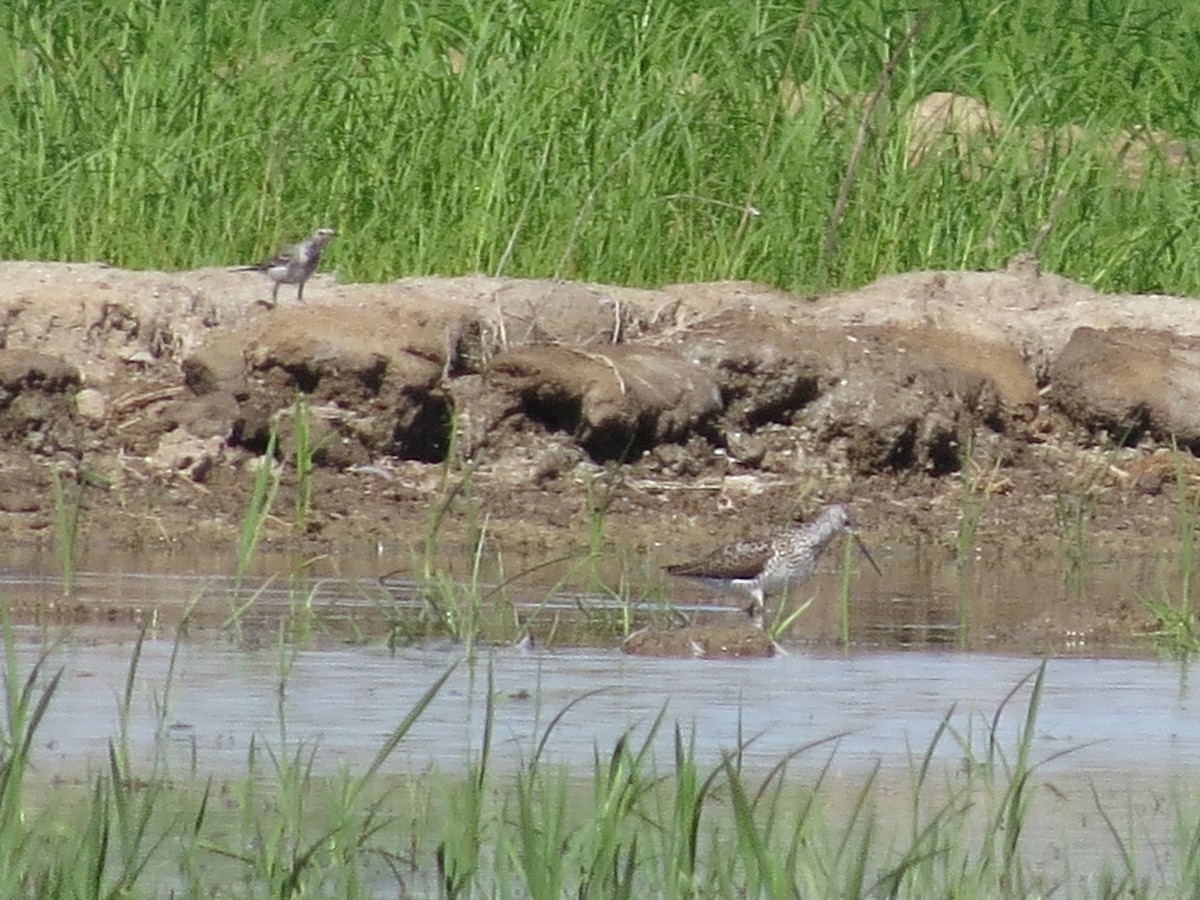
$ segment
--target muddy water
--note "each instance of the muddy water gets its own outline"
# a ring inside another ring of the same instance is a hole
[[[1167,596],[1178,581],[1169,547],[1162,554],[1116,560],[1094,559],[1074,570],[1054,548],[1017,557],[983,556],[960,568],[945,552],[914,547],[875,547],[884,575],[878,575],[860,563],[852,583],[850,634],[856,648],[950,648],[1030,655],[1147,656],[1154,648],[1132,633],[1148,621],[1139,600]],[[242,599],[233,603],[233,556],[94,553],[80,561],[69,598],[65,596],[53,553],[8,550],[0,558],[0,598],[9,604],[16,619],[84,627],[150,624],[169,634],[186,608],[198,627],[220,628],[228,623],[231,611],[252,595],[255,600],[239,615],[240,623],[273,631],[280,618],[301,609],[323,619],[324,630],[341,638],[379,638],[381,625],[423,608],[416,551],[382,546],[358,553],[300,559],[261,550],[243,586]],[[473,574],[474,561],[466,556],[437,561],[437,571],[458,580],[476,579],[475,593],[504,608],[508,631],[528,630],[540,641],[553,634],[557,645],[615,646],[620,637],[596,624],[631,600],[637,617],[633,626],[677,624],[669,609],[702,621],[740,621],[733,605],[745,598],[723,597],[685,579],[669,579],[661,572],[667,555],[654,548],[633,553],[614,553],[594,566],[579,557],[545,566],[544,560],[485,554]],[[785,645],[825,647],[838,641],[838,552],[830,551],[820,572],[797,591],[793,603],[815,600],[784,639]],[[483,636],[498,641],[517,637],[494,630]],[[378,584],[379,575],[394,573],[386,586]]]
[[[1150,591],[1168,577],[1157,559],[1089,568],[1082,593],[1064,578],[1060,559],[984,561],[965,570],[912,553],[879,551],[887,578],[861,573],[854,580],[851,653],[831,651],[837,574],[826,570],[804,587],[818,598],[777,658],[751,661],[647,660],[620,654],[612,640],[602,648],[485,647],[468,663],[457,643],[428,641],[391,652],[365,627],[353,643],[347,638],[389,603],[392,611],[420,607],[416,579],[402,575],[384,592],[373,578],[390,566],[385,556],[315,561],[300,571],[289,561],[264,558],[243,589],[258,598],[233,628],[230,561],[106,557],[84,563],[68,598],[48,556],[10,561],[0,569],[0,594],[25,624],[17,626],[17,661],[23,674],[45,653],[47,675],[62,668],[63,680],[36,737],[35,777],[73,779],[104,764],[109,740],[119,732],[119,705],[140,625],[148,635],[135,676],[127,736],[134,760],[144,765],[162,753],[172,776],[244,776],[250,740],[280,748],[280,696],[289,747],[315,748],[315,772],[364,767],[434,679],[457,663],[449,682],[389,761],[388,772],[461,771],[481,750],[489,668],[497,691],[492,772],[512,770],[531,757],[554,717],[568,707],[545,746],[548,756],[587,777],[596,749],[605,754],[627,730],[640,742],[665,709],[653,750],[663,772],[671,767],[671,736],[677,722],[706,766],[751,737],[742,757],[745,769],[762,775],[795,749],[818,742],[789,765],[789,772],[814,774],[832,758],[828,783],[852,798],[873,766],[900,822],[911,808],[903,798],[914,765],[951,709],[953,731],[979,756],[984,756],[991,722],[1010,691],[1039,666],[1035,644],[1016,645],[1017,653],[961,652],[961,648],[1013,647],[1001,637],[1054,616]],[[1200,705],[1184,668],[1145,657],[1146,645],[1106,643],[1104,653],[1142,652],[1143,659],[1096,658],[1083,632],[1053,646],[1031,755],[1039,788],[1034,818],[1050,866],[1065,847],[1076,865],[1108,860],[1112,841],[1095,810],[1094,787],[1120,826],[1135,822],[1150,858],[1168,844],[1174,796],[1200,772]],[[619,606],[610,595],[555,583],[552,571],[542,581],[511,586],[506,599],[534,630],[546,619]],[[648,557],[632,593],[660,609],[667,600],[695,617],[738,615],[688,583],[665,583]],[[309,639],[278,649],[277,626],[299,602],[319,614]],[[999,738],[1010,757],[1031,696],[1026,683],[999,719]],[[947,734],[932,752],[949,773],[961,767],[965,750]],[[184,607],[197,609],[168,678],[176,624]],[[497,583],[514,570],[489,559],[481,578]]]
[[[838,734],[836,764],[852,772],[880,761],[898,766],[923,749],[952,705],[958,730],[982,739],[988,721],[1010,689],[1034,669],[1039,651],[1052,651],[1038,736],[1046,754],[1072,749],[1052,765],[1060,771],[1160,772],[1200,767],[1200,720],[1185,678],[1175,666],[1144,658],[1151,648],[1130,638],[1100,647],[1111,659],[1094,658],[1085,633],[1062,629],[1049,648],[1002,639],[1051,617],[1149,592],[1170,576],[1157,558],[1088,567],[1080,584],[1064,579],[1062,561],[1051,554],[1017,560],[987,560],[965,570],[910,549],[876,548],[885,576],[859,572],[853,581],[851,654],[835,652],[837,574],[830,565],[803,588],[817,599],[784,641],[788,654],[762,661],[648,660],[619,654],[619,635],[601,634],[585,649],[540,643],[548,625],[621,607],[612,595],[562,583],[563,568],[506,588],[511,614],[539,640],[536,650],[484,649],[472,665],[462,665],[399,755],[417,770],[435,762],[457,770],[478,747],[486,668],[493,665],[499,694],[500,762],[513,765],[528,755],[549,719],[587,691],[600,687],[557,725],[549,748],[566,762],[577,764],[667,707],[671,719],[696,730],[698,752],[709,760],[755,735],[745,757],[769,767],[798,746]],[[296,658],[285,683],[288,735],[317,745],[328,766],[369,756],[437,675],[462,656],[461,644],[426,642],[390,653],[370,623],[421,609],[417,580],[400,573],[385,589],[375,579],[398,555],[391,551],[308,561],[306,567],[263,553],[237,598],[232,593],[231,559],[105,555],[85,560],[67,597],[48,552],[0,560],[0,594],[21,624],[20,658],[27,665],[52,644],[51,665],[65,667],[66,678],[44,725],[47,766],[64,773],[76,770],[103,748],[116,723],[113,699],[121,691],[138,628],[149,636],[139,672],[134,744],[146,755],[154,748],[151,699],[167,695],[166,663],[183,609],[193,608],[170,692],[168,744],[208,767],[238,769],[250,734],[277,735],[278,628],[298,607],[308,612],[305,636],[286,648]],[[655,628],[670,624],[660,611],[669,605],[693,617],[721,620],[741,615],[701,588],[663,579],[655,560],[647,556],[611,579],[642,574],[629,591],[643,609],[660,610]],[[520,566],[489,558],[480,576],[484,586],[507,579]],[[1002,739],[1010,743],[1024,714],[1025,689],[1002,719]],[[978,647],[1016,650],[1008,655],[958,651]],[[962,756],[948,739],[937,753]]]

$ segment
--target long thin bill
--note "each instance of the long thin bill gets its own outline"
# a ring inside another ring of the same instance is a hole
[[[859,535],[854,532],[850,532],[857,546],[861,551],[864,556],[878,575],[882,576],[882,572]]]

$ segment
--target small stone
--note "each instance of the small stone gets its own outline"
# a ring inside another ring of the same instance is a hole
[[[768,451],[767,441],[759,434],[749,434],[739,431],[732,431],[727,435],[729,446],[729,455],[739,464],[750,467],[757,467],[761,464]]]
[[[101,425],[107,417],[108,411],[108,399],[104,393],[94,388],[83,388],[76,394],[76,412],[86,422],[91,425]]]
[[[163,435],[155,453],[147,458],[147,462],[163,471],[184,474],[200,483],[208,477],[225,441],[220,436],[203,438],[196,437],[181,429],[176,429]]]

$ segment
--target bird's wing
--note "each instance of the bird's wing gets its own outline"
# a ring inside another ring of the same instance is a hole
[[[281,248],[275,256],[261,264],[263,268],[268,268],[280,266],[286,266],[302,255],[303,248],[301,244],[296,244]]]
[[[293,245],[284,248],[271,258],[255,264],[235,268],[234,271],[249,271],[264,272],[273,268],[288,266],[296,256],[298,245]]]
[[[771,541],[764,539],[750,539],[729,544],[714,551],[706,557],[688,562],[667,567],[666,571],[672,575],[711,578],[742,579],[751,579],[759,575],[772,552]]]

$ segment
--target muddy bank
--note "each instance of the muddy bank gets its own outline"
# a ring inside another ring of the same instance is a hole
[[[1179,496],[1197,475],[1190,450],[1200,445],[1200,309],[1190,298],[1102,295],[1018,259],[1006,272],[923,272],[884,278],[859,290],[812,300],[744,283],[676,285],[657,290],[481,277],[408,279],[385,285],[342,285],[318,275],[301,304],[261,305],[269,287],[259,275],[214,269],[175,273],[121,271],[94,264],[0,263],[0,533],[9,541],[51,541],[54,529],[52,473],[83,489],[82,539],[130,546],[227,544],[235,538],[262,456],[274,434],[280,485],[266,540],[327,551],[380,539],[418,543],[439,514],[440,540],[462,540],[485,519],[491,542],[547,556],[587,545],[590,527],[601,520],[610,543],[664,548],[680,555],[778,525],[831,499],[849,501],[872,544],[923,542],[953,554],[963,505],[979,501],[986,507],[976,541],[983,552],[1054,553],[1064,537],[1063,505],[1086,506],[1090,550],[1102,558],[1172,545]],[[312,505],[297,528],[295,448],[312,447]],[[1128,608],[1090,610],[1111,623],[1139,619],[1132,600]]]

